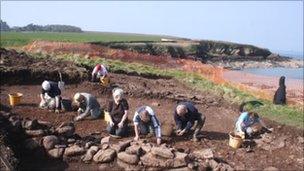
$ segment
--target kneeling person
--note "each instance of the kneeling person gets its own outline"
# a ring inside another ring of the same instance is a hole
[[[99,117],[100,117],[101,114],[100,105],[97,100],[94,96],[88,93],[76,93],[74,96],[74,101],[77,105],[79,107],[78,112],[79,115],[77,117],[76,116],[74,120],[77,121],[81,120],[87,117],[90,117],[90,119],[95,119]]]
[[[42,88],[40,96],[41,100],[40,104],[39,105],[40,108],[54,110],[55,108],[55,112],[58,113],[59,113],[60,106],[61,100],[61,91],[58,85],[58,83],[51,81],[49,81],[45,80],[42,84]]]
[[[151,133],[151,134],[155,133],[157,139],[157,143],[158,145],[161,144],[161,128],[159,122],[154,113],[154,112],[151,107],[147,106],[143,106],[136,110],[133,120],[134,124],[135,136],[134,140],[139,140],[139,134],[147,135],[147,134]]]
[[[235,126],[235,130],[236,134],[246,135],[244,136],[249,138],[253,136],[254,131],[252,128],[253,125],[257,123],[261,124],[261,126],[271,132],[274,130],[272,128],[268,128],[265,123],[261,120],[257,113],[250,111],[252,112],[245,112],[241,113],[241,114],[238,119]]]
[[[127,101],[124,97],[123,99],[123,90],[119,88],[117,88],[113,90],[113,101],[111,101],[109,102],[107,112],[108,110],[110,117],[110,121],[106,131],[108,131],[110,135],[115,136],[121,137],[126,135],[128,132],[128,114],[129,106]]]
[[[91,81],[94,82],[100,81],[103,86],[107,86],[110,82],[110,80],[108,72],[105,66],[101,64],[97,64],[94,68],[92,72],[92,76]]]
[[[179,136],[181,136],[190,131],[196,121],[196,125],[194,129],[193,139],[194,141],[198,141],[198,140],[197,136],[203,126],[205,122],[205,117],[203,114],[199,113],[197,109],[195,107],[191,102],[183,102],[178,104],[174,112],[174,118],[176,125],[177,129],[176,134]]]

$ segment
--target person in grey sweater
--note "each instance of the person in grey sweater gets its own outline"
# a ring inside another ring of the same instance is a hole
[[[79,115],[73,120],[78,121],[82,120],[87,117],[90,117],[90,119],[95,119],[99,117],[100,117],[101,114],[100,105],[97,100],[94,96],[88,93],[76,93],[74,96],[74,101],[78,106],[79,107],[78,112]]]

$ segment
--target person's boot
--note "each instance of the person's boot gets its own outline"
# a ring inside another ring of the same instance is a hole
[[[198,137],[197,137],[200,130],[199,129],[195,129],[193,136],[193,139],[191,139],[195,142],[198,142],[199,141]]]

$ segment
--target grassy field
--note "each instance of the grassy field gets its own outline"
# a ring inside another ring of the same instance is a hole
[[[70,42],[104,42],[127,41],[160,41],[161,38],[167,38],[170,36],[152,35],[137,34],[127,33],[121,33],[99,32],[91,32],[75,33],[71,33],[39,32],[1,32],[1,47],[13,47],[22,46],[27,44],[35,40],[59,41]]]
[[[109,67],[109,70],[112,72],[123,70],[127,72],[136,72],[139,74],[148,74],[158,76],[171,77],[176,79],[181,82],[186,83],[189,87],[193,87],[201,91],[206,91],[211,92],[217,95],[222,97],[233,104],[240,105],[242,102],[252,100],[258,100],[264,103],[264,106],[259,108],[258,112],[263,116],[280,123],[304,129],[304,123],[303,108],[288,106],[283,106],[273,105],[271,101],[264,100],[255,98],[255,97],[245,92],[239,90],[233,87],[224,85],[219,85],[215,84],[199,75],[200,74],[186,72],[175,69],[161,69],[148,65],[136,63],[126,63],[119,60],[112,60],[103,58],[91,59],[87,59],[78,55],[74,56],[70,55],[63,55],[61,56],[56,56],[57,59],[72,61],[79,65],[90,67],[94,67],[98,63],[102,63]],[[44,56],[40,54],[33,54],[33,56],[40,58],[44,58]]]

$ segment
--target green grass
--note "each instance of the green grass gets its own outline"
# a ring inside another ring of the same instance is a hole
[[[35,40],[57,41],[70,42],[105,42],[128,41],[158,41],[162,38],[168,37],[169,36],[151,35],[138,34],[126,33],[121,33],[99,32],[92,32],[74,33],[70,33],[66,32],[62,33],[54,32],[1,32],[1,47],[14,47],[23,46]]]
[[[303,122],[304,124],[303,108],[298,107],[273,105],[270,101],[255,98],[255,97],[245,92],[239,90],[233,87],[225,85],[217,85],[210,81],[195,73],[190,73],[175,69],[162,69],[152,66],[143,64],[135,63],[128,63],[118,60],[113,60],[102,58],[97,58],[96,60],[88,59],[75,55],[63,55],[55,57],[64,60],[72,61],[79,65],[93,67],[98,63],[102,63],[109,67],[110,72],[115,72],[119,70],[123,70],[127,72],[136,72],[139,74],[150,74],[158,76],[171,77],[176,79],[185,84],[189,86],[205,92],[207,91],[222,97],[233,104],[240,105],[242,102],[252,100],[258,100],[264,103],[264,106],[259,109],[259,113],[263,116],[280,123],[292,126],[295,126],[303,129],[304,127]],[[41,55],[33,55],[40,58],[44,56],[40,54]]]

